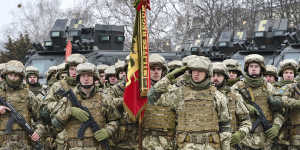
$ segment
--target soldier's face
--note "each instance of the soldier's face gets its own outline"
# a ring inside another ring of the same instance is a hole
[[[38,77],[34,75],[30,75],[28,78],[29,85],[30,84],[34,84],[38,82]]]
[[[261,68],[259,64],[257,63],[250,63],[248,68],[248,72],[250,76],[259,76],[261,71]]]
[[[238,75],[237,72],[233,71],[229,71],[229,79],[236,79]]]
[[[8,74],[7,75],[8,79],[14,81],[16,81],[20,79],[20,75],[19,75],[15,73],[10,73]]]
[[[105,73],[100,73],[100,81],[103,85],[105,82]]]
[[[120,73],[119,71],[119,79],[127,78],[126,77],[126,72],[125,71],[121,71]]]
[[[158,81],[161,79],[162,75],[162,68],[158,66],[154,66],[150,68],[150,74],[151,80]]]
[[[192,80],[197,83],[198,82],[199,82],[203,81],[206,77],[206,72],[197,70],[192,70],[192,74],[191,72],[192,76]]]
[[[294,71],[291,69],[287,69],[283,71],[283,80],[290,80],[290,81],[294,80]]]
[[[220,73],[214,73],[212,77],[211,78],[211,82],[215,84],[216,85],[221,85],[223,83],[224,79],[224,75]]]
[[[108,79],[109,79],[109,83],[114,85],[115,84],[119,81],[118,80],[116,76],[114,75],[110,75]]]
[[[70,77],[74,78],[75,80],[76,76],[76,66],[70,66],[69,69],[69,73]]]
[[[275,77],[272,75],[265,75],[264,77],[266,81],[270,83],[274,83],[275,81]]]
[[[93,85],[94,81],[93,80],[93,75],[90,73],[84,73],[80,75],[80,81],[81,85]]]

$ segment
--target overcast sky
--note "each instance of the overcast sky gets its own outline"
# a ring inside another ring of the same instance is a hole
[[[5,26],[9,25],[9,24],[13,19],[11,12],[15,9],[19,9],[17,7],[18,4],[24,4],[29,1],[34,1],[32,0],[0,0],[0,29],[5,28]],[[73,3],[77,0],[61,0],[62,2],[62,8],[69,8],[73,7]]]

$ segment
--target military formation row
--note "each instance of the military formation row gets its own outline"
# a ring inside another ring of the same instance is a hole
[[[40,85],[38,81],[39,73],[37,68],[30,66],[25,69],[24,65],[20,62],[13,60],[0,65],[1,76],[0,91],[1,100],[10,103],[25,119],[34,128],[34,132],[28,132],[21,123],[17,121],[19,117],[14,117],[11,107],[5,103],[0,103],[0,149],[40,149],[40,142],[44,149],[100,150],[104,149],[125,150],[137,150],[139,145],[139,138],[143,137],[140,143],[145,150],[216,150],[243,149],[247,150],[256,149],[270,150],[275,149],[300,149],[300,114],[297,110],[300,106],[300,83],[295,77],[298,71],[297,63],[292,60],[285,60],[280,64],[278,74],[275,67],[264,65],[264,56],[252,54],[245,57],[244,71],[236,60],[229,59],[222,62],[212,62],[206,57],[193,55],[185,57],[182,61],[175,61],[167,63],[163,57],[157,54],[153,54],[149,57],[151,88],[148,94],[148,103],[145,108],[144,117],[142,124],[142,135],[138,134],[139,128],[139,123],[132,120],[123,105],[123,97],[126,81],[126,71],[128,63],[132,63],[128,57],[124,62],[118,61],[114,66],[98,65],[88,63],[86,58],[80,54],[73,54],[67,58],[65,63],[58,66],[51,66],[47,72],[47,85]],[[279,76],[281,80],[277,81]]]

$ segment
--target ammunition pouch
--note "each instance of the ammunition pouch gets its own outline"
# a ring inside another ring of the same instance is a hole
[[[161,131],[166,131],[175,129],[175,112],[173,111],[168,107],[159,106],[147,105],[145,109],[143,121],[143,125],[145,129],[151,129]]]
[[[78,138],[74,139],[69,139],[67,142],[69,150],[70,148],[81,147],[98,147],[100,146],[99,142],[97,142],[92,136],[91,138],[87,138],[79,139]]]
[[[218,133],[216,132],[208,132],[204,133],[194,132],[190,133],[184,132],[186,133],[181,133],[177,134],[176,138],[176,142],[179,144],[186,143],[203,144],[208,144],[212,145],[215,149],[220,149],[221,142],[220,141],[220,137]]]

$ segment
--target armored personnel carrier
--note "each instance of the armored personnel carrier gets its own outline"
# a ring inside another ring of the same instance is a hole
[[[31,53],[26,56],[27,57],[26,66],[34,66],[38,68],[40,72],[40,79],[42,83],[45,83],[45,74],[47,70],[50,66],[61,64],[65,59],[65,50],[68,40],[70,40],[72,45],[72,53],[79,53],[85,55],[89,62],[96,64],[105,64],[110,65],[114,64],[118,60],[124,60],[129,53],[129,50],[124,50],[124,42],[125,38],[124,33],[124,26],[96,24],[92,27],[85,27],[80,19],[57,19],[49,33],[49,39],[42,44],[34,44],[34,49]],[[158,53],[162,55],[169,61],[175,59],[181,59],[181,54],[177,52],[172,52],[150,51],[150,53]]]

